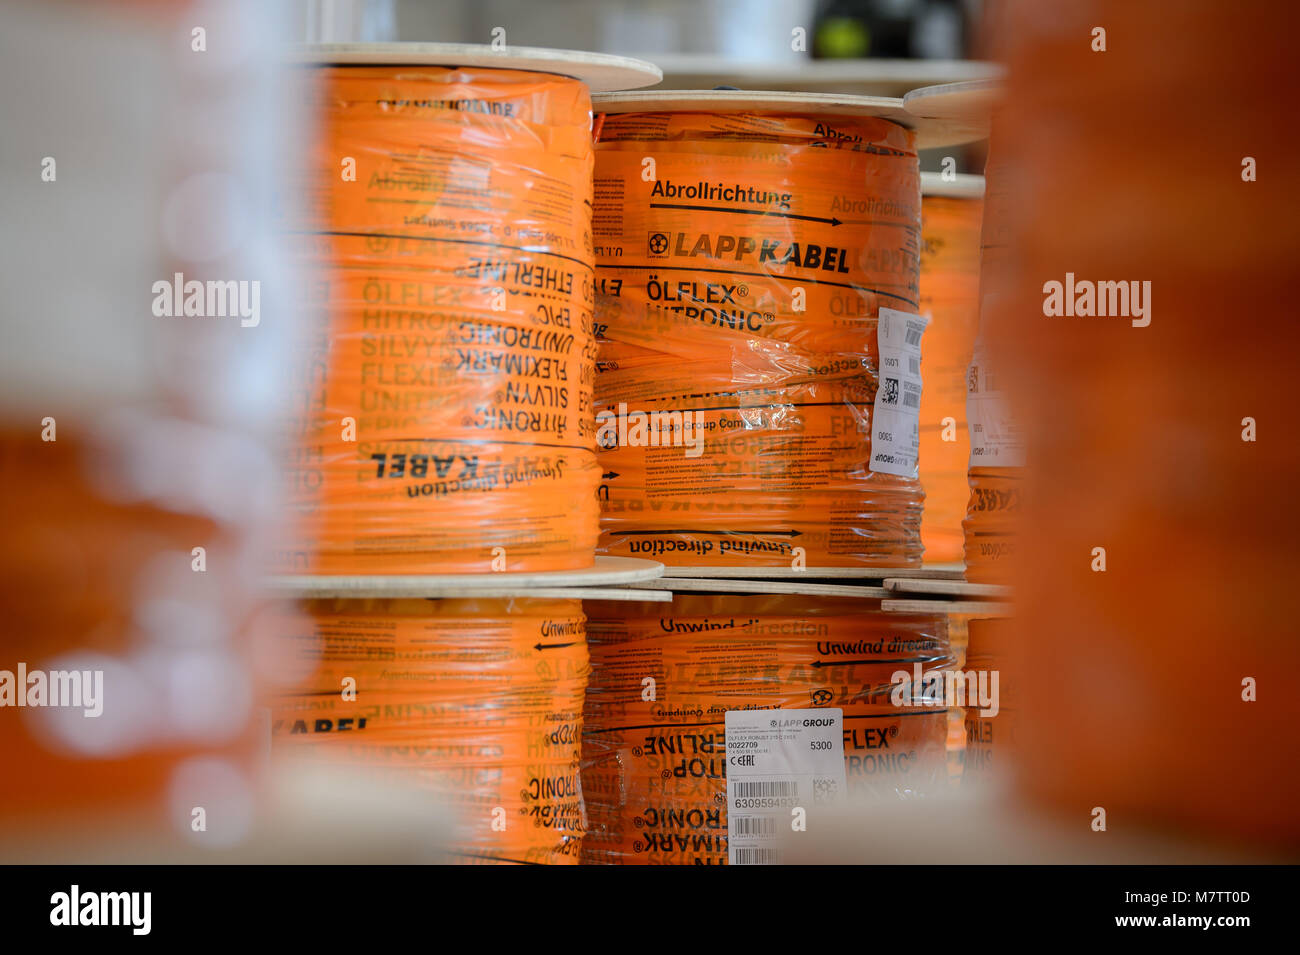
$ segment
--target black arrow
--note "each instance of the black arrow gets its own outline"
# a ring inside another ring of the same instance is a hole
[[[704,211],[779,217],[790,219],[825,223],[835,226],[841,224],[841,220],[833,217],[829,218],[778,212],[767,210],[752,210],[748,209],[691,205],[651,203],[650,208],[663,208],[693,211]]]
[[[539,651],[550,649],[562,648],[576,645],[576,642],[557,644],[544,644],[540,643],[535,644],[535,649]]]
[[[611,533],[621,534],[628,536],[643,536],[669,534],[704,534],[722,536],[802,536],[802,532],[796,530],[786,531],[737,532],[703,529],[675,529],[653,530],[630,530],[616,531],[611,529]]]
[[[919,660],[915,658],[899,658],[895,659],[872,659],[837,661],[815,661],[810,665],[814,668],[868,664],[926,663],[931,661],[927,659]]]
[[[611,479],[615,478],[619,476],[619,472],[608,472],[602,473],[602,479]]]
[[[882,220],[866,219],[858,219],[854,220],[840,220],[844,224],[867,225],[871,226],[892,227],[902,228],[910,232],[919,230],[915,224],[904,222],[891,222]]]

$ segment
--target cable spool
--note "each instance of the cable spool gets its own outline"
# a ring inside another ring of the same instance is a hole
[[[916,134],[895,121],[906,115],[893,100],[801,94],[673,91],[600,97],[596,165],[597,314],[601,341],[597,394],[601,470],[602,552],[650,557],[676,565],[789,567],[798,547],[812,566],[919,565],[922,491],[918,479],[870,470],[872,405],[880,376],[876,321],[882,306],[916,314],[918,302],[919,198]],[[697,414],[698,459],[685,455],[687,413]],[[663,414],[638,442],[636,414]]]
[[[654,81],[656,69],[623,58],[524,50],[511,57],[479,47],[394,44],[326,47],[307,56],[316,63],[349,62],[318,67],[319,111],[325,128],[303,187],[315,200],[301,225],[303,257],[322,271],[310,303],[328,317],[303,361],[301,430],[293,470],[292,502],[306,518],[308,537],[280,569],[326,573],[431,573],[568,570],[591,566],[597,534],[596,466],[590,404],[595,352],[591,313],[593,265],[590,226],[592,147],[589,91],[582,81],[549,70],[631,85]],[[453,67],[397,65],[414,62],[453,62]]]
[[[391,778],[422,787],[457,811],[460,822],[452,852],[466,862],[577,864],[585,824],[579,768],[583,700],[589,671],[582,609],[579,600],[507,599],[449,600],[323,600],[306,602],[312,629],[292,642],[296,663],[312,672],[290,692],[283,693],[272,705],[273,754],[279,762],[326,761],[354,768],[376,782]]]
[[[1025,458],[1023,432],[1003,387],[1008,369],[999,366],[999,355],[985,343],[985,326],[996,319],[997,310],[1005,310],[1003,275],[1007,269],[1005,235],[1009,220],[1009,183],[999,151],[991,147],[986,166],[987,193],[980,243],[980,324],[967,377],[967,412],[971,453],[968,478],[970,493],[964,524],[966,579],[979,583],[1009,583],[1016,542],[1016,525],[1019,515]]]
[[[963,526],[966,579],[979,583],[1008,583],[1021,495],[1025,450],[1023,434],[1004,389],[1009,369],[998,366],[998,353],[985,344],[987,326],[1008,308],[1003,294],[1008,267],[1007,240],[1010,223],[1010,192],[1015,175],[1007,167],[1005,158],[996,147],[997,109],[1002,96],[1002,80],[986,80],[927,87],[909,92],[903,100],[909,114],[936,122],[965,122],[982,137],[992,139],[985,170],[985,199],[980,234],[979,321],[966,380],[968,435],[971,444],[968,477],[970,492]]]
[[[835,707],[843,709],[846,774],[850,796],[900,798],[940,792],[948,786],[945,746],[949,719],[945,707],[897,707],[890,700],[892,674],[919,664],[925,674],[952,664],[944,616],[881,614],[878,602],[853,598],[677,595],[671,609],[652,604],[588,603],[588,636],[592,665],[585,712],[582,782],[590,826],[583,847],[584,862],[634,864],[721,864],[727,861],[725,711],[737,709]],[[653,680],[653,699],[647,699],[647,678]]]
[[[925,495],[921,537],[927,562],[961,562],[964,538],[962,524],[971,494],[967,477],[970,452],[966,417],[967,377],[978,320],[980,231],[983,208],[983,177],[962,175],[950,181],[935,173],[922,173],[921,310],[933,316],[925,335],[924,358],[925,386],[921,398],[920,451],[919,472]]]

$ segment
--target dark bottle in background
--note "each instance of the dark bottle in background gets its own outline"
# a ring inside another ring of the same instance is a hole
[[[825,0],[819,6],[813,32],[813,56],[822,59],[849,58],[900,58],[959,59],[965,57],[968,14],[964,0]]]

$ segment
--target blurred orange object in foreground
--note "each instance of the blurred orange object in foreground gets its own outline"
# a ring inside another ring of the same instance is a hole
[[[1293,732],[1292,686],[1300,665],[1293,599],[1297,546],[1295,439],[1290,424],[1296,389],[1295,255],[1300,239],[1293,192],[1300,175],[1293,40],[1300,25],[1300,8],[1281,2],[1253,4],[1247,12],[1205,0],[1170,5],[1101,0],[1068,8],[1013,0],[1001,35],[1009,44],[1008,106],[994,146],[1010,159],[1020,189],[1008,223],[1015,271],[1008,277],[1007,306],[983,317],[992,344],[1016,373],[1008,383],[1026,431],[1029,457],[1017,559],[1018,641],[1025,658],[1026,708],[1021,736],[1022,785],[1087,827],[1095,806],[1107,810],[1108,832],[1166,824],[1202,838],[1300,846],[1300,737]],[[1110,317],[1045,315],[1045,282],[1132,282],[1128,313]],[[1095,52],[1092,30],[1105,27],[1106,51]]]
[[[0,438],[0,610],[6,622],[0,676],[13,690],[0,692],[0,755],[8,784],[0,787],[0,819],[71,811],[105,814],[147,806],[157,820],[155,835],[190,833],[193,806],[202,804],[212,815],[209,825],[213,844],[232,845],[252,822],[254,748],[245,628],[254,607],[239,572],[216,566],[240,547],[239,536],[209,517],[164,510],[154,502],[115,499],[131,482],[117,482],[138,467],[116,472],[126,457],[68,433],[51,442],[9,433]],[[214,567],[195,573],[192,548],[198,544],[212,553]],[[143,453],[143,442],[129,447]]]

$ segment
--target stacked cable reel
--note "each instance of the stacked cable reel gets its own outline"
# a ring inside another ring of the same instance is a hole
[[[887,590],[845,580],[921,572],[923,493],[916,467],[921,409],[920,341],[929,321],[921,313],[922,212],[918,149],[973,138],[962,125],[917,121],[896,100],[838,95],[734,91],[670,91],[597,95],[596,193],[597,309],[600,361],[596,384],[603,553],[651,556],[669,565],[665,579],[636,586],[675,594],[672,607],[603,603],[588,605],[592,674],[587,699],[582,771],[590,825],[583,859],[600,863],[745,864],[775,861],[767,841],[785,820],[735,801],[770,786],[811,806],[813,800],[918,798],[947,788],[948,710],[893,697],[895,671],[947,671],[953,662],[943,607],[919,614],[884,613]],[[799,781],[738,779],[750,743],[734,720],[764,720],[765,711],[827,729],[818,750],[833,755],[815,777]]]
[[[881,378],[878,326],[880,315],[917,316],[920,200],[915,132],[896,121],[903,113],[891,99],[807,94],[686,91],[599,96],[596,171],[597,318],[601,344],[596,393],[601,452],[602,552],[655,557],[678,567],[733,567],[762,574],[800,567],[919,566],[922,493],[915,475],[912,428],[873,466],[870,434]],[[908,382],[894,374],[895,404],[902,409]],[[900,339],[913,332],[899,316]]]
[[[984,180],[982,175],[927,173],[922,173],[921,309],[933,317],[925,336],[924,365],[925,386],[921,400],[919,472],[925,495],[921,534],[927,563],[953,563],[963,560],[963,522],[970,494],[967,476],[970,448],[966,416],[969,368],[978,324],[980,235],[983,212]]]
[[[963,523],[970,494],[968,479],[969,443],[966,415],[968,373],[978,321],[980,232],[983,214],[984,178],[976,175],[922,172],[922,200],[921,308],[933,317],[926,335],[924,354],[925,385],[921,402],[919,473],[926,496],[922,522],[922,539],[927,563],[950,564],[963,560]],[[950,709],[948,749],[952,779],[960,781],[968,747],[963,706]],[[969,618],[962,613],[949,616],[949,634],[958,669],[964,668]]]
[[[909,111],[932,119],[966,122],[993,138],[983,180],[933,185],[953,204],[964,191],[967,204],[984,195],[982,218],[965,217],[964,225],[968,240],[972,231],[978,235],[978,280],[967,300],[962,343],[969,365],[963,380],[969,441],[968,498],[960,525],[964,543],[965,579],[923,584],[902,580],[885,582],[902,597],[897,605],[917,609],[925,592],[949,595],[966,631],[964,672],[996,692],[989,706],[967,700],[963,716],[965,739],[959,779],[964,787],[984,784],[994,779],[1013,757],[1019,704],[1014,690],[1016,662],[1009,636],[1010,605],[1001,601],[1011,595],[1009,566],[1014,555],[1024,460],[1023,436],[1001,384],[1003,359],[987,346],[982,330],[996,309],[1005,307],[1001,291],[1007,266],[1005,235],[1009,213],[1010,178],[996,146],[996,110],[1002,94],[1001,81],[991,80],[923,88],[903,98]],[[948,521],[958,510],[945,507],[942,512]],[[944,476],[955,490],[954,474]]]
[[[969,480],[970,490],[964,529],[966,576],[972,583],[1007,584],[1015,548],[1015,522],[1019,513],[1025,457],[1024,437],[1002,383],[1008,370],[999,367],[1000,355],[986,343],[983,333],[976,334],[967,380],[967,414],[970,448]],[[1009,224],[1011,177],[997,148],[995,111],[1001,94],[1001,81],[990,80],[930,87],[911,92],[904,99],[909,111],[937,120],[957,120],[981,126],[992,134],[985,174],[985,199],[979,251],[979,306],[981,330],[1006,303],[1001,292],[1009,265],[1004,238]]]
[[[583,700],[589,669],[581,599],[609,584],[658,576],[657,562],[596,558],[598,476],[592,410],[594,369],[591,104],[589,90],[646,85],[661,75],[648,63],[605,55],[445,44],[336,44],[304,50],[298,58],[315,78],[322,134],[299,189],[312,202],[295,232],[301,259],[317,276],[309,291],[317,332],[300,362],[292,493],[303,537],[285,552],[276,585],[281,593],[306,599],[301,616],[284,628],[280,660],[291,682],[272,702],[274,753],[284,763],[327,761],[355,767],[377,785],[390,778],[428,788],[432,806],[450,808],[459,822],[452,854],[464,862],[576,863],[585,826],[578,762]]]
[[[677,593],[672,605],[595,602],[586,605],[593,675],[587,693],[582,771],[589,826],[583,849],[584,861],[605,864],[767,864],[779,862],[772,845],[798,809],[814,815],[822,803],[927,798],[948,789],[949,707],[899,691],[901,673],[914,685],[950,670],[953,660],[944,614],[883,614],[879,601],[841,586],[841,596],[801,594],[799,583],[780,594]],[[785,763],[772,762],[761,780],[736,775],[753,761],[751,743],[728,724],[737,713],[774,726],[778,720],[827,726],[827,738],[817,742],[830,760],[815,775],[785,770]],[[781,797],[772,804],[751,797]]]

